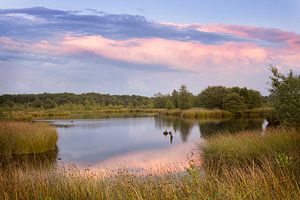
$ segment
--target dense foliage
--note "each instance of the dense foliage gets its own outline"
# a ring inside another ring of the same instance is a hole
[[[49,109],[68,104],[83,105],[87,107],[92,107],[95,105],[106,107],[109,106],[136,107],[141,107],[139,108],[147,107],[151,107],[152,99],[148,97],[133,95],[115,95],[92,93],[79,94],[67,93],[58,93],[56,94],[45,93],[41,94],[27,94],[9,95],[7,94],[0,96],[0,107],[7,107],[11,108],[15,107],[22,106],[26,108],[42,108]]]
[[[294,75],[292,71],[291,71],[286,75],[281,74],[276,67],[271,67],[272,76],[270,77],[271,81],[271,87],[269,90],[271,93],[270,98],[273,106],[275,110],[275,115],[279,122],[286,125],[300,126],[300,75]]]
[[[203,90],[202,92],[195,96],[187,90],[186,86],[182,85],[179,91],[173,90],[172,95],[163,95],[159,93],[155,95],[154,104],[155,108],[166,108],[170,109],[175,108],[186,109],[194,107],[197,107],[209,109],[217,109],[226,110],[232,112],[239,112],[255,108],[261,107],[264,99],[259,92],[251,89],[235,87],[229,88],[221,86],[210,86]]]
[[[174,90],[171,94],[164,95],[160,93],[155,94],[152,98],[143,96],[133,95],[114,95],[94,93],[75,94],[71,93],[64,93],[22,94],[16,94],[18,95],[6,94],[0,96],[0,107],[3,109],[15,110],[30,109],[50,109],[59,107],[62,109],[78,109],[78,107],[86,109],[95,109],[111,107],[132,108],[162,108],[173,109],[177,108],[182,109],[196,108],[217,109],[229,111],[234,113],[261,107],[263,103],[264,99],[259,92],[251,89],[235,87],[229,88],[221,86],[209,86],[197,95],[193,95],[184,84],[178,90]]]

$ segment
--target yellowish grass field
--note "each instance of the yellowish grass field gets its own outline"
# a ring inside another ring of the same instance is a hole
[[[7,156],[24,154],[43,153],[47,151],[55,149],[58,137],[55,128],[47,124],[43,123],[16,122],[0,122],[0,156]]]

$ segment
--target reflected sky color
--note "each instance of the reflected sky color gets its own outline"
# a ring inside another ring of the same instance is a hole
[[[0,2],[0,94],[7,93],[68,92],[95,92],[117,94],[137,94],[150,96],[159,91],[167,93],[185,83],[192,92],[197,93],[209,85],[244,86],[261,91],[264,95],[268,93],[266,83],[270,74],[268,70],[270,64],[277,65],[282,71],[286,72],[290,69],[300,72],[300,32],[298,24],[299,18],[299,2],[294,0],[284,1],[237,1],[231,0],[224,3],[212,1],[165,1],[157,4],[144,1],[128,1],[124,2],[110,1],[91,1],[83,3],[79,1],[59,1],[43,2],[38,0],[30,1],[12,1]],[[92,6],[93,10],[87,7]]]
[[[198,164],[202,164],[199,155],[199,146],[205,138],[223,131],[226,131],[233,134],[242,130],[255,130],[261,132],[265,127],[265,121],[262,119],[251,119],[211,120],[189,120],[173,117],[144,117],[142,118],[125,118],[70,120],[46,120],[51,124],[56,126],[59,135],[58,146],[58,154],[59,162],[65,165],[70,165],[75,164],[81,168],[89,167],[94,170],[101,172],[117,172],[123,169],[129,169],[135,172],[142,173],[166,173],[173,170],[178,171],[183,171],[193,159]],[[170,134],[164,135],[165,130],[172,132],[173,139],[172,140]]]
[[[188,127],[185,128],[184,132],[177,130],[170,126],[159,124],[160,119],[148,118],[121,118],[117,119],[88,120],[60,121],[55,121],[54,124],[58,125],[67,124],[71,124],[75,125],[67,128],[58,127],[59,139],[58,144],[59,152],[59,156],[64,162],[68,162],[85,165],[94,164],[112,157],[135,152],[158,149],[162,149],[189,141],[196,141],[200,139],[199,129],[192,124]],[[172,132],[173,136],[172,145],[170,141],[170,136],[164,136],[163,133],[165,129]]]

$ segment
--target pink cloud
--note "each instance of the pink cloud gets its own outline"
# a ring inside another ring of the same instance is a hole
[[[66,37],[62,43],[62,46],[69,52],[91,52],[97,55],[112,59],[128,62],[157,65],[166,65],[172,68],[193,71],[198,71],[207,70],[213,68],[223,68],[224,70],[233,69],[238,69],[251,65],[266,66],[270,64],[287,65],[294,67],[300,67],[300,56],[299,45],[282,47],[263,47],[253,43],[237,42],[229,42],[218,45],[209,45],[196,42],[186,42],[162,39],[155,38],[151,39],[112,40],[98,36],[84,36],[82,37]]]
[[[187,42],[157,38],[145,39],[138,38],[125,40],[115,40],[106,38],[99,35],[83,36],[67,36],[56,42],[42,41],[34,43],[17,42],[7,38],[0,38],[0,49],[25,52],[29,53],[57,55],[60,56],[78,54],[85,52],[110,59],[132,63],[143,64],[168,66],[169,68],[199,72],[206,70],[221,70],[225,71],[234,70],[242,70],[246,69],[250,72],[269,65],[269,64],[282,65],[295,68],[300,68],[300,35],[291,32],[287,32],[276,29],[269,29],[254,27],[219,25],[178,25],[178,28],[183,28],[187,26],[192,26],[198,30],[203,31],[230,34],[244,38],[284,42],[286,45],[281,45],[261,46],[254,42],[242,42],[238,41],[226,42],[222,44],[205,44],[198,42]]]
[[[107,58],[136,63],[158,65],[166,65],[172,68],[194,71],[200,71],[205,69],[209,65],[220,65],[240,63],[248,63],[257,62],[261,63],[268,59],[268,52],[264,49],[253,44],[239,43],[228,42],[222,45],[209,45],[192,42],[185,42],[161,39],[156,38],[152,39],[141,39],[121,40],[123,41],[109,39],[98,36],[84,36],[82,37],[66,37],[62,43],[67,52],[73,53],[80,52],[90,52]],[[127,45],[132,43],[136,45]]]

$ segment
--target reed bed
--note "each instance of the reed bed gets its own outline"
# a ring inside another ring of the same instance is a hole
[[[232,114],[230,112],[222,110],[216,109],[210,110],[199,108],[195,108],[191,109],[183,110],[178,109],[174,109],[168,110],[166,109],[159,112],[160,115],[175,116],[181,117],[184,118],[197,118],[201,119],[214,118],[216,119],[221,118],[227,118],[232,117]]]
[[[208,138],[205,146],[201,147],[203,153],[204,165],[199,168],[194,166],[192,161],[184,173],[176,174],[171,173],[163,176],[139,176],[122,171],[116,176],[103,179],[87,169],[85,174],[75,168],[71,169],[61,168],[41,169],[25,168],[20,169],[17,165],[0,170],[0,199],[7,199],[226,199],[292,199],[299,199],[300,193],[299,182],[299,144],[300,133],[295,130],[287,129],[272,129],[262,135],[258,132],[244,132],[234,135],[219,135]]]
[[[29,121],[33,120],[34,119],[40,119],[59,118],[63,119],[67,118],[82,117],[88,118],[101,117],[112,117],[120,115],[124,116],[125,115],[129,116],[130,115],[137,114],[141,115],[142,114],[146,115],[149,114],[158,114],[161,109],[150,109],[128,108],[118,108],[120,109],[112,108],[110,109],[106,108],[102,108],[104,109],[98,109],[72,110],[68,110],[52,109],[48,110],[44,109],[38,110],[31,111],[33,110],[11,111],[0,111],[0,120]]]
[[[24,154],[28,154],[43,153],[56,148],[57,139],[58,139],[57,133],[55,128],[47,124],[43,123],[14,122],[0,122],[0,156],[8,156]]]
[[[278,129],[270,129],[262,133],[254,131],[246,131],[236,134],[224,133],[213,136],[208,138],[206,146],[202,149],[203,151],[204,159],[206,163],[211,165],[226,166],[236,166],[248,164],[253,162],[260,161],[264,158],[271,158],[275,160],[279,156],[286,156],[286,159],[292,159],[298,162],[300,161],[300,134],[298,130],[294,129],[276,128]]]
[[[273,108],[260,108],[249,110],[239,113],[234,114],[227,111],[222,110],[218,109],[214,109],[210,110],[201,108],[196,108],[181,110],[183,109],[161,109],[139,108],[113,108],[91,109],[70,109],[69,110],[55,109],[26,110],[14,111],[0,111],[0,120],[11,120],[26,121],[30,121],[34,119],[57,118],[70,118],[79,117],[83,118],[106,117],[112,117],[120,115],[130,116],[130,114],[135,114],[154,115],[158,114],[160,115],[175,116],[185,118],[189,118],[206,119],[210,118],[214,119],[218,119],[234,117],[255,118],[271,118],[273,115]]]

